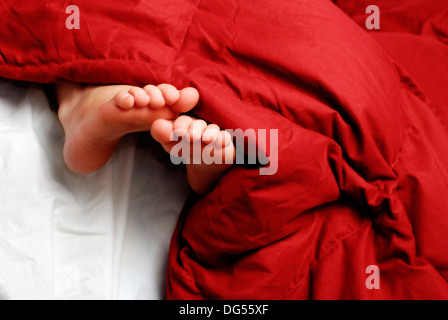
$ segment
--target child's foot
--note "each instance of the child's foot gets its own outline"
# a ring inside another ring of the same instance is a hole
[[[64,158],[67,165],[70,169],[78,173],[88,173],[98,170],[107,162],[114,152],[123,136],[130,133],[144,131],[149,131],[155,119],[174,119],[181,113],[189,111],[197,104],[199,97],[198,91],[190,87],[179,91],[173,86],[164,84],[156,87],[151,85],[142,88],[124,85],[98,86],[91,86],[85,87],[70,83],[64,83],[57,86],[57,94],[60,105],[58,115],[64,129],[66,137],[64,148]]]
[[[192,189],[199,194],[204,194],[210,191],[214,186],[220,177],[234,164],[236,152],[229,132],[220,130],[219,126],[212,124],[208,125],[205,121],[196,119],[183,115],[173,121],[169,120],[159,119],[154,122],[151,128],[151,133],[154,139],[160,143],[168,153],[174,156],[185,158],[187,165],[187,173],[188,181]],[[195,144],[199,145],[200,152],[195,154]],[[193,157],[199,155],[200,159]]]

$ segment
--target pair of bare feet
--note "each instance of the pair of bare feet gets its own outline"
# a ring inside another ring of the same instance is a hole
[[[171,153],[173,148],[178,142],[172,140],[173,136],[192,144],[196,141],[202,141],[202,148],[211,143],[215,144],[213,149],[216,156],[221,156],[223,160],[234,159],[235,155],[235,149],[228,132],[220,130],[219,126],[212,124],[208,124],[203,120],[193,118],[182,114],[192,110],[199,101],[199,93],[195,88],[176,89],[173,85],[164,84],[156,86],[148,85],[143,88],[124,85],[98,86],[83,86],[72,83],[62,83],[57,85],[56,94],[60,105],[58,115],[65,132],[64,158],[67,165],[70,169],[78,173],[89,173],[100,169],[110,158],[115,151],[122,137],[130,133],[140,132],[149,130],[154,139],[162,145],[166,152]],[[228,170],[231,164],[187,164],[187,175],[189,184],[194,191],[200,194],[205,194],[211,189],[224,172]]]

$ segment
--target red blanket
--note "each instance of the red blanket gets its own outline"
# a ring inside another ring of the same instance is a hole
[[[169,255],[167,298],[281,299],[369,299],[448,298],[448,130],[448,65],[448,1],[376,1],[381,13],[381,30],[367,31],[365,25],[367,1],[291,0],[190,0],[76,1],[79,11],[79,29],[75,28],[74,11],[66,11],[67,1],[54,1],[36,4],[27,0],[3,0],[0,6],[0,76],[35,82],[54,82],[62,79],[80,82],[141,84],[168,82],[180,87],[193,85],[201,92],[201,102],[194,112],[200,117],[229,129],[278,129],[278,172],[273,175],[260,175],[260,171],[243,165],[236,166],[221,179],[214,191],[192,203],[181,217],[173,237]]]

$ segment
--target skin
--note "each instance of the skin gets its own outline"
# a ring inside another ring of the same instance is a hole
[[[162,84],[157,86],[148,85],[143,88],[125,85],[95,86],[83,86],[73,83],[59,83],[56,88],[56,92],[59,103],[58,115],[65,132],[64,159],[67,165],[72,171],[82,174],[93,172],[103,167],[113,154],[123,136],[135,132],[150,131],[155,140],[159,142],[169,154],[176,143],[172,141],[173,134],[182,139],[183,143],[193,143],[201,140],[201,149],[213,142],[215,155],[230,163],[235,159],[235,149],[228,133],[221,130],[217,125],[209,124],[202,120],[179,114],[190,111],[195,107],[199,99],[199,92],[193,88],[186,88],[179,90],[172,85]],[[201,164],[187,164],[187,175],[190,186],[197,193],[204,194],[210,191],[219,179],[232,165],[228,164]]]

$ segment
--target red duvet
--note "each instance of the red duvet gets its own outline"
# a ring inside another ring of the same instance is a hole
[[[181,217],[172,239],[168,266],[167,299],[447,299],[448,293],[448,1],[375,1],[381,12],[381,30],[367,31],[365,9],[373,1],[285,0],[193,0],[73,1],[80,8],[80,29],[66,28],[66,1],[3,0],[0,5],[0,76],[35,82],[52,82],[63,80],[91,83],[118,83],[139,84],[168,82],[180,87],[193,85],[201,92],[201,102],[195,111],[196,115],[227,129],[278,129],[278,173],[263,177],[258,170],[239,164],[226,174],[211,193],[193,203]]]

